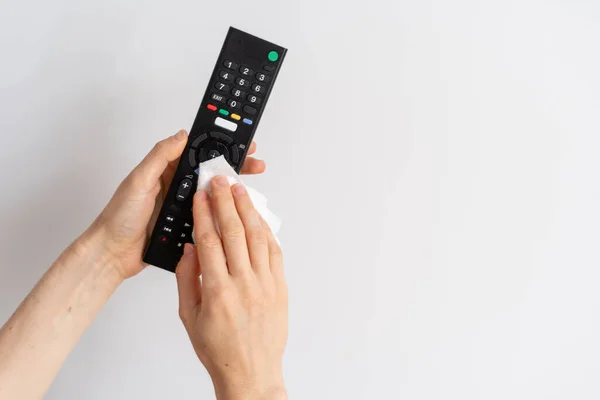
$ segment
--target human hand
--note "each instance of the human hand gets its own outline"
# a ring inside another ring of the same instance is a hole
[[[212,378],[218,400],[282,400],[287,398],[282,376],[282,359],[287,338],[287,288],[284,276],[282,253],[270,229],[254,208],[250,198],[242,185],[236,185],[231,188],[226,178],[217,176],[212,182],[212,202],[205,191],[195,193],[193,206],[196,246],[187,243],[176,273],[179,295],[179,313],[197,354]],[[213,209],[221,234],[217,232],[213,217]]]
[[[145,266],[142,260],[144,250],[178,164],[181,155],[187,143],[187,133],[182,130],[176,134],[157,143],[149,153],[122,182],[108,204],[84,236],[91,237],[86,243],[102,247],[123,279],[130,277],[140,272]],[[245,174],[256,174],[264,172],[265,168],[264,162],[248,156],[240,173]],[[253,142],[248,151],[249,156],[256,151],[256,144]]]

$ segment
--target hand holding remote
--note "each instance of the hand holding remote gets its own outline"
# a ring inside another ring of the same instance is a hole
[[[193,200],[194,223],[197,247],[187,243],[176,272],[180,300],[179,305],[180,315],[196,352],[212,378],[218,400],[286,400],[287,396],[282,377],[282,359],[287,337],[287,290],[283,270],[282,253],[267,225],[254,208],[246,191],[240,184],[231,188],[226,178],[217,176],[212,182],[212,201],[204,191],[198,191]],[[221,238],[216,229],[213,216],[215,214],[221,233]]]
[[[187,133],[183,130],[170,137],[157,143],[151,151],[120,185],[113,197],[89,230],[99,232],[102,240],[96,241],[105,247],[105,251],[111,258],[120,275],[124,279],[135,275],[143,269],[145,265],[142,261],[142,255],[159,211],[178,164],[181,155],[187,143]],[[241,173],[246,174],[254,174],[261,173],[266,169],[263,161],[248,157],[245,161]],[[253,142],[247,153],[251,154],[256,151],[256,146]]]

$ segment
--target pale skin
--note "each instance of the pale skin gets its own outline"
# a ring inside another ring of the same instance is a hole
[[[201,191],[194,196],[194,220],[197,246],[187,244],[176,274],[179,296],[179,313],[196,353],[211,377],[217,400],[286,400],[287,396],[282,376],[282,357],[287,338],[287,294],[281,251],[268,227],[257,213],[243,187],[219,184],[223,177],[216,177],[212,183],[212,197]],[[136,275],[146,267],[142,260],[142,255],[157,213],[187,140],[186,131],[180,131],[175,135],[158,143],[144,159],[123,181],[106,207],[95,220],[56,260],[0,330],[0,400],[34,400],[43,398],[63,363],[102,307],[123,281]],[[248,156],[241,173],[256,174],[265,170],[264,162]],[[217,219],[221,235],[217,234],[213,216]],[[248,154],[255,152],[256,147],[253,143]]]

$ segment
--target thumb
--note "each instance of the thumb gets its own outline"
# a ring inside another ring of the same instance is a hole
[[[176,275],[179,298],[179,309],[180,317],[184,320],[193,313],[194,309],[201,304],[201,296],[200,267],[196,248],[193,244],[186,243],[184,247],[184,253],[176,269]]]
[[[187,132],[181,129],[178,133],[155,144],[153,148],[134,170],[133,173],[140,176],[139,181],[144,182],[144,186],[149,190],[154,187],[156,183],[170,163],[176,160],[180,157],[187,143]]]

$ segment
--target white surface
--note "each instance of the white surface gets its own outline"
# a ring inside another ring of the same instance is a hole
[[[598,243],[600,239],[599,76],[600,2],[593,0],[423,1],[297,1],[158,1],[4,1],[0,15],[0,158],[2,165],[0,319],[5,320],[60,251],[93,220],[124,176],[159,139],[191,125],[228,25],[233,25],[291,49],[258,131],[259,154],[268,161],[268,173],[248,182],[270,198],[270,207],[283,218],[282,240],[290,289],[291,333],[285,361],[286,379],[292,399],[590,399],[600,397],[600,307]],[[47,399],[211,399],[212,389],[178,319],[174,276],[151,268],[121,287],[74,351],[48,394]]]

